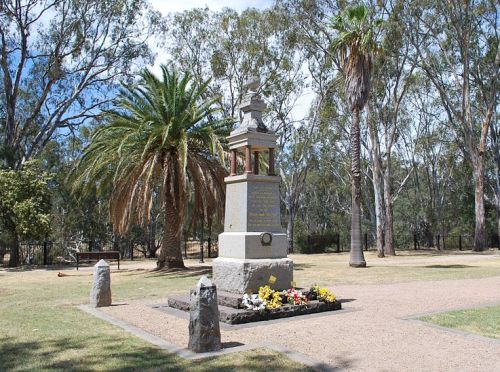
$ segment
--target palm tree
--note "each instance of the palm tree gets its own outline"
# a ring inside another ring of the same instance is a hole
[[[352,115],[350,138],[351,144],[351,151],[352,205],[350,266],[357,267],[366,267],[366,262],[363,255],[361,233],[361,178],[360,155],[360,115],[367,102],[371,84],[372,60],[373,53],[378,49],[373,36],[375,26],[381,25],[379,21],[371,24],[367,17],[368,12],[366,7],[362,5],[348,8],[339,15],[333,19],[332,27],[338,34],[332,45],[333,49],[338,51],[343,72],[345,76],[345,93]]]
[[[211,121],[217,111],[213,105],[217,99],[205,99],[209,81],[199,84],[194,83],[190,74],[186,73],[181,76],[174,70],[162,65],[162,81],[146,69],[142,72],[139,84],[134,87],[122,87],[115,103],[117,108],[105,113],[106,124],[93,133],[90,145],[85,149],[82,157],[73,171],[75,190],[83,190],[85,185],[111,186],[110,206],[110,218],[116,232],[122,234],[134,223],[148,223],[154,196],[159,198],[165,216],[163,238],[156,268],[184,268],[181,250],[181,236],[185,218],[188,195],[193,195],[196,209],[209,219],[213,213],[222,218],[225,188],[223,182],[226,172],[222,164],[225,154],[222,142],[228,131],[228,120]]]

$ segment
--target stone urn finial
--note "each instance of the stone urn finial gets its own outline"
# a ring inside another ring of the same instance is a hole
[[[260,87],[261,83],[260,78],[259,76],[251,76],[247,81],[245,85],[246,88],[248,93],[256,93]]]

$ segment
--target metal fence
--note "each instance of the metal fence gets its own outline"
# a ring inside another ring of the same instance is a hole
[[[21,264],[32,265],[49,265],[53,263],[52,257],[50,253],[52,249],[52,242],[47,241],[43,242],[21,242],[19,246],[19,259]]]
[[[416,234],[394,234],[394,245],[396,250],[418,250],[425,249],[448,250],[472,250],[474,246],[474,236],[466,234],[442,235],[441,234],[425,237],[421,237]],[[350,250],[350,234],[346,233],[337,233],[333,243],[324,249],[327,252],[346,252]],[[364,233],[362,237],[363,241],[363,247],[365,251],[376,250],[376,242],[374,237],[370,234]],[[487,238],[487,247],[500,249],[500,241],[498,235],[492,235]]]
[[[119,251],[121,259],[137,260],[146,258],[148,251],[148,242],[132,240],[130,241],[113,242],[91,241],[69,241],[64,243],[64,249],[55,249],[55,245],[53,241],[31,242],[21,242],[19,245],[20,259],[20,263],[24,265],[50,265],[54,263],[67,262],[76,262],[75,252]],[[184,259],[203,258],[216,258],[218,255],[218,242],[208,239],[202,242],[199,240],[187,239],[183,241],[181,248]],[[160,246],[158,241],[155,246]]]

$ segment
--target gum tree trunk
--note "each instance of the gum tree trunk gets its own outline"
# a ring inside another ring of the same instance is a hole
[[[485,216],[484,199],[484,160],[479,158],[474,163],[475,198],[475,227],[474,244],[473,251],[483,251],[486,246]]]
[[[352,112],[353,116],[351,126],[351,172],[352,178],[351,185],[352,200],[351,235],[350,266],[355,267],[366,267],[366,263],[363,252],[362,245],[361,220],[361,178],[360,155],[360,108],[354,108]]]
[[[293,253],[294,251],[294,241],[293,243],[294,236],[294,228],[295,212],[291,209],[290,208],[287,218],[287,237],[288,249],[288,253]]]
[[[10,257],[8,266],[11,267],[17,267],[19,264],[19,243],[18,238],[16,233],[13,233],[12,236],[10,243]]]
[[[377,131],[374,124],[368,119],[371,143],[372,161],[373,184],[375,204],[376,230],[376,244],[379,259],[380,258],[384,257],[384,248],[385,242],[384,235],[385,215],[383,200],[383,183],[382,168],[380,154],[380,143],[379,143]]]
[[[385,211],[385,247],[384,247],[386,255],[395,255],[394,241],[393,232],[393,205],[392,201],[391,178],[391,158],[390,153],[387,153],[387,163],[386,168],[384,174],[384,189]]]

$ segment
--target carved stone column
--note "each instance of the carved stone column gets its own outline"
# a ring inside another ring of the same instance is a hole
[[[273,148],[269,148],[269,164],[268,175],[273,176],[275,175],[275,171],[274,162],[275,162],[274,157],[274,150]]]
[[[251,146],[249,145],[247,145],[245,149],[245,173],[253,173],[252,169],[251,150]]]
[[[231,155],[230,172],[230,176],[235,176],[237,171],[237,150],[233,149],[235,150],[231,150]]]
[[[259,152],[255,151],[254,154],[254,162],[253,173],[257,175],[259,174]]]

